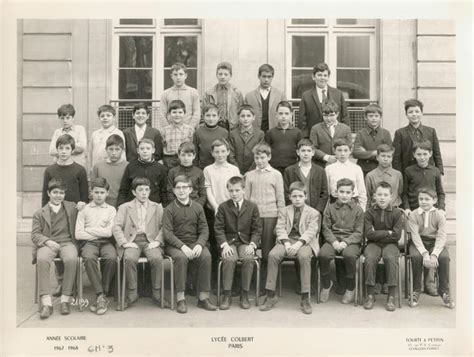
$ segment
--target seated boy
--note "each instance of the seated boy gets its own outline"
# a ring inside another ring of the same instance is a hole
[[[346,288],[342,301],[343,304],[348,304],[353,302],[355,297],[355,283],[356,261],[360,253],[364,224],[364,213],[361,207],[356,204],[352,199],[354,192],[354,182],[346,177],[337,181],[337,200],[333,203],[329,204],[324,213],[322,228],[325,241],[321,248],[319,255],[321,280],[322,288],[320,298],[320,302],[327,302],[329,297],[329,293],[333,284],[330,278],[330,262],[337,254],[343,256],[344,265],[336,265],[336,275],[338,278],[338,286]]]
[[[250,288],[254,265],[255,252],[260,241],[262,228],[258,208],[254,203],[244,199],[245,184],[244,179],[240,176],[235,176],[228,179],[227,186],[231,199],[220,204],[217,212],[214,229],[217,243],[221,249],[224,294],[220,307],[221,310],[228,310],[231,304],[231,289],[234,276],[235,267],[238,259],[242,259],[241,280],[241,286],[240,307],[243,309],[250,309],[250,304],[248,298],[248,292]]]
[[[360,207],[365,211],[367,204],[366,188],[362,171],[360,167],[349,160],[351,149],[350,142],[345,139],[336,139],[333,145],[336,156],[336,162],[325,167],[330,195],[329,199],[331,204],[337,200],[337,183],[340,179],[345,178],[349,179],[354,183],[353,198]]]
[[[442,299],[445,306],[449,308],[455,308],[455,303],[451,300],[449,288],[449,264],[450,260],[448,251],[446,245],[447,240],[446,225],[446,218],[445,213],[434,207],[437,200],[437,196],[435,191],[429,188],[421,188],[418,193],[419,208],[413,210],[409,216],[408,223],[408,228],[412,236],[412,243],[409,248],[409,251],[412,261],[414,292],[412,297],[413,301],[410,307],[417,307],[421,291],[421,282],[422,268],[434,269],[438,269],[439,283],[438,293]]]
[[[312,309],[310,299],[311,271],[311,261],[313,254],[317,256],[319,249],[318,240],[318,236],[320,225],[320,215],[318,211],[306,205],[305,202],[307,194],[303,182],[294,182],[290,185],[289,192],[291,205],[281,208],[278,213],[278,219],[276,227],[277,242],[270,252],[268,259],[268,272],[266,282],[267,295],[265,299],[264,304],[260,307],[260,311],[268,311],[276,304],[278,300],[275,294],[278,272],[278,268],[284,257],[296,257],[300,267],[301,293],[301,301],[300,305],[304,314],[312,314]]]
[[[46,319],[53,313],[52,300],[49,291],[50,271],[50,267],[54,259],[58,256],[61,258],[64,265],[64,275],[62,285],[62,290],[60,312],[63,316],[70,313],[70,299],[73,294],[73,289],[75,284],[78,252],[77,245],[75,238],[75,228],[77,213],[76,204],[72,202],[64,201],[67,188],[66,185],[61,178],[57,177],[48,181],[47,186],[47,194],[50,200],[46,204],[33,215],[32,232],[31,236],[33,244],[33,263],[37,263],[38,279],[38,288],[41,301],[40,316],[41,319]]]
[[[155,304],[161,307],[161,274],[164,244],[162,229],[162,221],[163,209],[161,204],[149,200],[151,189],[150,181],[144,177],[137,177],[133,179],[131,187],[135,199],[120,206],[114,220],[113,229],[113,235],[116,241],[118,250],[118,255],[122,257],[127,281],[125,301],[125,308],[129,307],[138,300],[137,283],[137,266],[139,257],[143,255],[147,258],[151,268],[152,299]]]
[[[214,311],[218,308],[209,300],[211,273],[211,256],[207,246],[209,232],[203,208],[200,204],[190,199],[190,194],[192,190],[192,182],[187,176],[177,176],[174,181],[174,191],[176,199],[165,208],[163,218],[163,233],[166,243],[165,253],[173,258],[174,264],[174,279],[177,295],[177,313],[187,313],[187,308],[185,298],[185,289],[188,265],[189,262],[193,263],[193,268],[198,270],[198,276],[200,292],[197,306],[208,311]]]
[[[84,241],[80,251],[83,258],[87,274],[96,295],[96,302],[90,306],[90,310],[98,315],[103,315],[107,310],[109,302],[106,297],[110,290],[110,286],[113,278],[116,272],[116,261],[117,255],[115,245],[115,241],[112,236],[112,229],[116,212],[115,208],[105,202],[109,189],[109,185],[105,178],[98,178],[91,181],[92,201],[88,204],[78,213],[75,232],[77,241]],[[99,255],[101,258],[102,267],[99,271],[98,262]]]
[[[169,170],[178,165],[178,149],[181,143],[186,142],[191,142],[193,137],[194,128],[184,123],[183,121],[186,110],[184,103],[180,99],[171,101],[168,107],[168,113],[170,124],[164,127],[161,132],[163,140],[163,162],[165,167]]]
[[[388,296],[386,306],[386,311],[395,311],[395,305],[394,301],[397,284],[398,266],[398,255],[399,253],[398,244],[403,226],[403,214],[399,209],[391,206],[392,192],[391,186],[386,182],[381,182],[377,184],[375,192],[375,204],[368,208],[365,214],[365,235],[368,243],[364,250],[365,259],[365,280],[367,287],[367,297],[364,303],[364,309],[372,309],[375,302],[375,294],[376,272],[379,260],[383,258],[386,274],[386,278],[388,289]]]
[[[59,137],[65,134],[68,134],[74,138],[75,144],[72,154],[72,160],[81,166],[86,167],[86,158],[85,151],[87,147],[87,138],[85,129],[83,126],[74,124],[75,109],[72,104],[63,104],[58,108],[57,113],[58,117],[62,123],[62,127],[55,130],[50,143],[49,154],[54,157],[54,162],[56,162],[59,157],[56,144]]]

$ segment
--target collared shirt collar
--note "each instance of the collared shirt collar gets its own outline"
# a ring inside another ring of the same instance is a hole
[[[72,125],[72,126],[66,129],[63,126],[61,129],[62,132],[65,133],[69,133],[75,130],[75,125]]]
[[[265,168],[261,168],[263,169],[256,167],[258,168],[256,168],[258,172],[270,172],[274,169],[269,165],[268,164]]]
[[[379,165],[378,167],[377,165],[376,170],[379,172],[383,174],[388,174],[386,175],[392,176],[392,170],[391,172],[392,167],[391,166],[387,168],[381,168]]]
[[[338,198],[335,203],[336,210],[337,209],[339,209],[345,206],[347,206],[352,209],[354,208],[355,204],[351,199],[349,202],[345,203],[340,202]]]
[[[417,127],[419,128],[415,128],[413,125],[409,124],[408,125],[409,129],[413,132],[415,132],[422,129],[423,125],[421,122],[419,126]]]
[[[53,212],[58,213],[62,205],[62,203],[58,204],[60,205],[55,205],[50,202],[48,202],[49,206],[49,207]]]
[[[390,204],[384,209],[380,208],[377,203],[373,203],[372,205],[372,209],[373,208],[377,210],[381,210],[392,211],[393,209],[392,205]]]
[[[373,132],[375,132],[377,134],[380,128],[380,124],[378,127],[374,128],[372,128],[369,126],[366,127],[367,132],[369,135]]]
[[[176,91],[183,90],[187,90],[188,88],[189,87],[185,84],[184,83],[182,87],[176,87],[174,84],[171,88],[171,89]]]
[[[333,126],[335,127],[339,123],[338,120],[335,120],[334,123],[330,124],[328,124],[325,122],[324,122],[327,127],[328,128],[329,128]]]
[[[107,133],[111,133],[116,129],[115,125],[112,125],[108,128],[101,128],[100,130],[103,132]]]
[[[170,123],[170,126],[178,129],[182,129],[184,127],[184,123],[182,120],[181,123],[177,124],[172,121]]]
[[[224,84],[226,85],[221,85],[219,82],[217,85],[217,89],[219,89],[224,90],[222,89],[230,90],[231,88],[230,83]]]
[[[192,203],[192,200],[189,198],[187,203],[184,203],[179,200],[180,199],[175,199],[175,204],[179,207],[191,207]]]
[[[246,132],[249,134],[253,134],[254,133],[254,129],[253,126],[250,126],[250,128],[244,128],[240,126],[239,125],[240,131],[241,135],[242,134]]]
[[[426,212],[427,213],[434,211],[438,210],[437,209],[436,207],[433,207],[428,211],[423,210],[421,207],[418,207],[417,210],[418,214],[421,215]]]
[[[143,203],[142,203],[137,199],[135,197],[134,202],[136,206],[137,207],[144,206],[142,207],[148,208],[149,202],[149,200],[148,200]]]
[[[91,207],[107,208],[108,207],[106,202],[103,202],[100,206],[98,205],[93,201],[92,200],[89,204],[90,208]]]
[[[282,130],[287,130],[293,128],[292,124],[290,123],[286,129],[283,128],[280,124],[279,122],[276,127],[277,129]]]

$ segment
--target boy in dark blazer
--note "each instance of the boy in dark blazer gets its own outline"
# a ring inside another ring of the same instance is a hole
[[[221,249],[221,254],[223,262],[223,281],[224,295],[220,307],[221,310],[228,310],[231,304],[231,290],[236,263],[238,259],[242,260],[241,280],[242,286],[240,301],[240,307],[244,309],[250,309],[250,304],[248,298],[248,293],[253,272],[254,264],[255,251],[260,242],[262,230],[262,226],[257,205],[250,201],[244,199],[245,182],[243,178],[239,176],[234,176],[228,180],[227,187],[231,199],[220,204],[217,213],[214,228],[217,242]]]
[[[138,158],[138,151],[137,153],[138,143],[144,138],[150,138],[154,143],[155,148],[154,157],[157,162],[163,158],[163,142],[162,137],[158,129],[148,126],[146,122],[149,119],[150,113],[148,106],[144,103],[138,103],[133,108],[132,113],[135,125],[127,128],[122,131],[125,139],[126,155],[126,160],[130,162]]]
[[[350,127],[350,120],[348,115],[347,106],[343,93],[339,90],[328,85],[330,70],[326,63],[319,63],[314,67],[312,76],[315,86],[302,94],[299,111],[298,127],[302,130],[304,137],[308,137],[313,126],[323,121],[323,116],[324,112],[322,106],[325,101],[330,99],[336,103],[340,109],[340,121]]]

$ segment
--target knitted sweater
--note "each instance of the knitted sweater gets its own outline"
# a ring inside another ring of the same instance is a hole
[[[42,207],[49,201],[49,197],[47,193],[48,184],[51,179],[55,177],[60,177],[64,182],[67,188],[64,200],[76,203],[80,201],[88,203],[88,187],[87,174],[85,168],[75,162],[71,164],[67,165],[62,165],[54,164],[47,167],[44,173],[43,187],[42,192]]]
[[[218,139],[227,139],[229,134],[227,130],[219,126],[211,128],[205,125],[201,125],[193,134],[193,143],[195,147],[196,153],[196,157],[193,164],[203,170],[205,167],[214,163],[214,159],[211,154],[211,148],[212,142]]]

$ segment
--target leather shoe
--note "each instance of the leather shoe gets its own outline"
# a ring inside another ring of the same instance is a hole
[[[203,300],[198,300],[197,307],[209,311],[216,311],[217,309],[218,308],[214,305],[213,305],[209,299],[210,298],[207,298]]]
[[[177,308],[176,310],[177,312],[182,314],[187,313],[187,308],[185,300],[181,300],[177,302]]]
[[[222,298],[220,305],[220,310],[225,310],[229,309],[232,302],[231,296],[227,296],[225,294]]]
[[[375,301],[375,297],[372,295],[368,295],[363,305],[364,309],[369,310],[373,308]]]
[[[124,305],[124,309],[126,309],[132,306],[138,299],[138,297],[136,298],[132,298],[132,299],[128,297],[125,300]]]
[[[53,314],[53,307],[48,305],[44,305],[41,307],[40,314],[40,319],[45,319],[49,317],[49,316]]]
[[[264,301],[263,305],[261,306],[260,307],[260,311],[268,311],[272,309],[273,307],[278,301],[277,297],[269,297],[267,296]]]
[[[347,289],[343,297],[341,302],[344,304],[349,304],[354,302],[355,298],[355,290],[350,291],[348,290]]]
[[[394,296],[388,296],[386,307],[386,310],[391,312],[394,311],[395,311],[396,307],[394,301]]]
[[[240,307],[243,309],[249,309],[250,307],[250,303],[247,296],[241,296],[240,301]]]
[[[52,296],[55,297],[60,297],[62,294],[62,286],[60,283],[59,286],[58,284],[52,293]]]
[[[304,314],[312,314],[312,307],[309,299],[303,299],[300,304]]]
[[[60,314],[62,315],[66,315],[70,314],[70,306],[69,302],[62,302],[60,305]]]
[[[161,308],[162,306],[162,302],[161,298],[158,298],[152,297],[152,300],[154,304]],[[165,299],[163,301],[163,308],[170,308],[171,306],[169,302]]]

